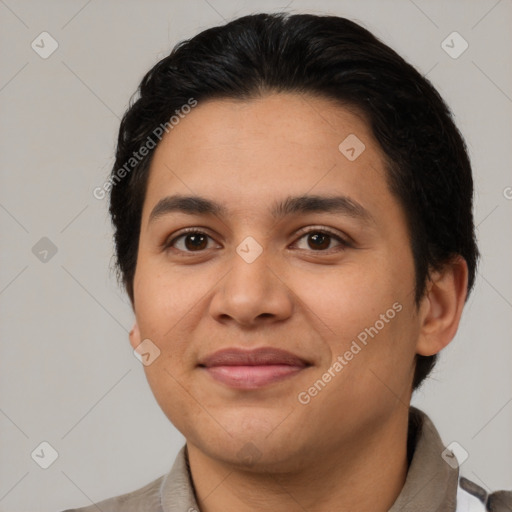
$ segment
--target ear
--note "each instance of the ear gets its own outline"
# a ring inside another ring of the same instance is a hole
[[[130,343],[133,349],[135,349],[141,342],[141,338],[139,328],[137,323],[136,321],[132,329],[129,334]]]
[[[419,308],[420,322],[420,331],[416,348],[417,354],[425,356],[435,355],[451,342],[457,331],[465,302],[467,294],[468,271],[466,261],[460,256],[456,256],[444,265],[441,270],[431,272],[426,291]]]

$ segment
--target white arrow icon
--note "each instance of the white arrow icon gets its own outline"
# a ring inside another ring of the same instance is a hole
[[[43,441],[32,451],[31,456],[34,461],[43,469],[49,468],[55,461],[59,455],[53,446],[47,441]]]

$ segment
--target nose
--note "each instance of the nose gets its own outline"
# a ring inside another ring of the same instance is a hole
[[[243,253],[234,251],[229,262],[230,269],[218,284],[210,304],[210,315],[222,324],[231,321],[246,327],[255,327],[262,324],[285,320],[291,316],[293,309],[293,295],[286,283],[284,273],[277,262],[273,261],[268,251],[264,250],[253,262],[250,258],[244,258]]]

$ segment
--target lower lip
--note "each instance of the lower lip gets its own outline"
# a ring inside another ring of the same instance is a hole
[[[260,366],[218,366],[205,368],[212,377],[216,380],[232,387],[242,389],[255,389],[287,378],[295,375],[306,367],[301,366],[279,365],[262,365]]]

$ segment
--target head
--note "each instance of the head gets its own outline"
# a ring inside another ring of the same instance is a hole
[[[218,431],[208,441],[225,447],[225,436],[244,433],[245,441],[269,434],[283,411],[297,407],[289,428],[301,426],[301,414],[316,417],[318,432],[325,428],[326,410],[354,406],[371,395],[375,403],[355,416],[345,435],[391,413],[398,396],[408,398],[433,368],[438,352],[455,336],[464,302],[473,285],[478,257],[472,211],[473,181],[465,144],[444,101],[426,78],[364,28],[342,17],[258,13],[206,31],[178,45],[143,77],[137,97],[123,117],[111,179],[110,210],[114,227],[118,273],[133,305],[138,325],[131,345],[148,338],[161,350],[161,356],[144,369],[158,402],[174,424],[198,445],[206,438],[200,427],[193,427],[192,413],[197,412]],[[196,365],[201,358],[217,349],[244,345],[250,348],[272,345],[302,355],[311,365],[295,378],[245,396],[212,384]],[[318,381],[330,369],[329,383],[306,405],[297,403],[297,393]],[[209,201],[181,200],[178,209],[165,208],[167,196],[198,196]],[[338,354],[354,354],[340,372],[331,368]],[[336,211],[321,198],[343,197]],[[302,429],[297,437],[307,446],[310,434]],[[254,257],[251,261],[242,257],[241,242]],[[308,235],[298,231],[305,226],[318,226]],[[196,401],[210,405],[208,414]],[[187,226],[196,234],[183,234]]]

